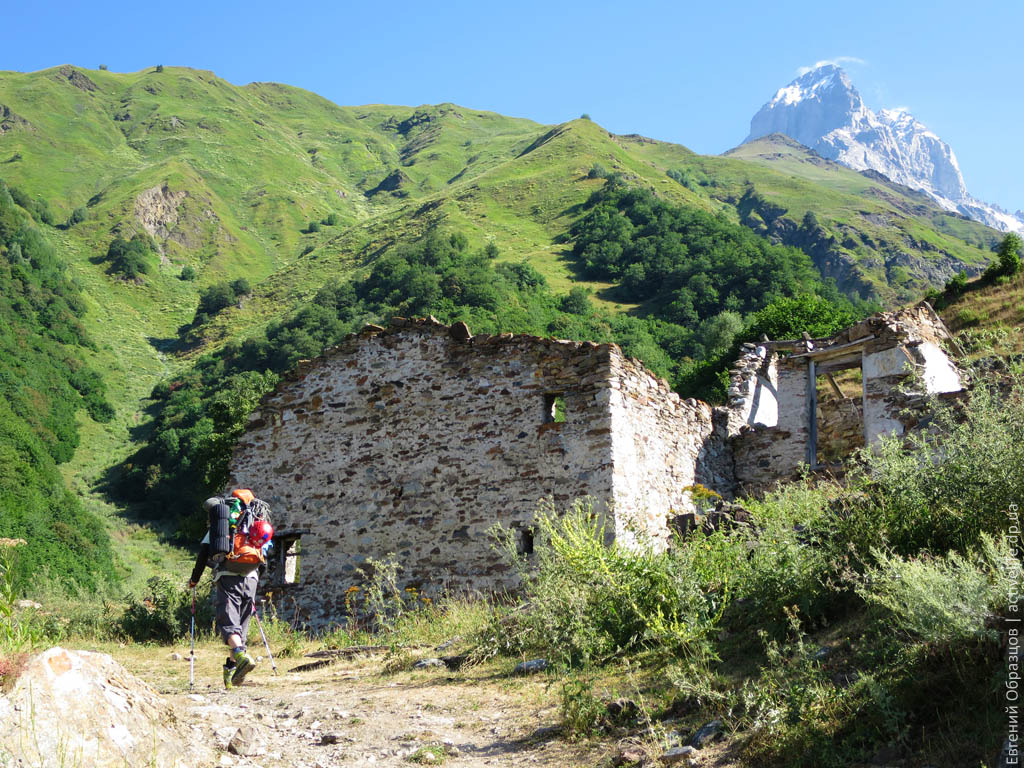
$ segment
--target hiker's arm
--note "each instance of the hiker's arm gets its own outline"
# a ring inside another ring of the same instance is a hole
[[[204,542],[201,546],[189,583],[189,587],[194,587],[200,580],[209,558],[210,554],[210,546],[208,542]]]

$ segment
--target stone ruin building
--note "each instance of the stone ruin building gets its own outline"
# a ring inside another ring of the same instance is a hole
[[[498,591],[516,586],[515,575],[493,549],[488,531],[496,522],[514,531],[521,553],[533,552],[533,516],[542,497],[561,508],[575,498],[590,496],[604,517],[608,537],[629,546],[663,546],[670,535],[669,520],[695,508],[694,486],[703,486],[725,497],[760,492],[806,465],[820,466],[824,447],[848,451],[906,428],[900,384],[911,381],[928,394],[960,390],[960,375],[940,345],[950,334],[925,303],[911,309],[873,316],[831,339],[765,342],[746,346],[731,376],[728,405],[717,408],[679,395],[615,345],[565,341],[524,335],[472,335],[465,324],[395,318],[389,328],[370,326],[314,360],[303,362],[260,404],[229,465],[232,486],[252,487],[274,509],[277,548],[266,583],[284,614],[315,627],[324,627],[345,614],[348,590],[364,581],[369,560],[394,556],[403,565],[402,584],[430,594],[442,589]],[[834,397],[819,396],[825,386]]]

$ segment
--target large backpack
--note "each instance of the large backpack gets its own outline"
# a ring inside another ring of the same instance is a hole
[[[262,548],[253,545],[249,539],[249,531],[253,524],[261,520],[272,524],[269,505],[257,498],[247,489],[234,491],[233,496],[224,503],[214,506],[210,511],[210,543],[211,553],[210,564],[234,572],[248,572],[266,562]]]

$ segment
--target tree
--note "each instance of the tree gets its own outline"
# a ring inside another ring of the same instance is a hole
[[[312,219],[307,226],[307,233],[314,233],[320,231],[320,223]]]
[[[560,299],[559,308],[564,312],[577,315],[587,315],[591,313],[592,307],[589,299],[590,291],[582,286],[576,286],[570,290],[568,294]]]
[[[102,71],[106,71],[108,70],[108,66],[105,64],[101,64],[100,63],[99,68]]]
[[[1020,253],[1024,246],[1024,242],[1018,233],[1009,233],[1004,237],[997,251],[1000,275],[1012,276],[1017,274],[1021,269],[1021,260]]]
[[[701,323],[700,334],[708,358],[719,356],[729,351],[734,341],[743,329],[743,319],[738,313],[726,310]]]
[[[798,338],[804,331],[817,338],[830,336],[857,321],[861,315],[847,302],[835,303],[821,296],[810,294],[802,294],[792,297],[778,298],[756,313],[745,334],[747,338],[755,340],[764,335],[773,340]]]
[[[197,276],[195,269],[191,266],[184,266],[180,274],[180,279],[184,281],[194,281]]]
[[[162,64],[158,64],[154,70],[158,73],[162,73],[164,69],[164,67]]]
[[[133,236],[130,241],[126,241],[120,236],[116,236],[108,248],[107,258],[111,263],[111,270],[130,279],[136,279],[150,270],[145,258],[151,253],[150,239],[140,233]]]
[[[322,223],[327,226],[336,226],[339,222],[339,217],[337,213],[331,211],[324,219]]]

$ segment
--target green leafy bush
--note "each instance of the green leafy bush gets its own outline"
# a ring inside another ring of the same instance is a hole
[[[81,206],[74,209],[68,219],[68,226],[73,226],[87,220],[88,216],[88,208]]]
[[[676,657],[702,658],[709,652],[708,637],[715,630],[728,597],[728,587],[701,567],[699,549],[687,546],[664,554],[641,548],[635,552],[616,543],[609,546],[603,519],[593,510],[590,500],[578,500],[561,515],[547,502],[535,514],[535,555],[531,558],[518,553],[515,532],[497,526],[493,531],[501,551],[518,570],[529,610],[522,613],[514,630],[504,633],[505,651],[536,653],[567,667],[602,662],[624,653],[650,649]]]
[[[601,729],[608,713],[603,702],[593,694],[593,681],[586,677],[571,675],[563,679],[560,694],[560,708],[565,731],[570,740],[584,739],[596,735]]]
[[[192,593],[183,589],[181,585],[166,577],[156,576],[147,580],[147,591],[141,596],[129,596],[128,607],[117,622],[118,631],[126,637],[139,642],[171,643],[189,634],[191,625]],[[213,616],[210,601],[199,596],[196,600],[196,630],[211,626]]]

